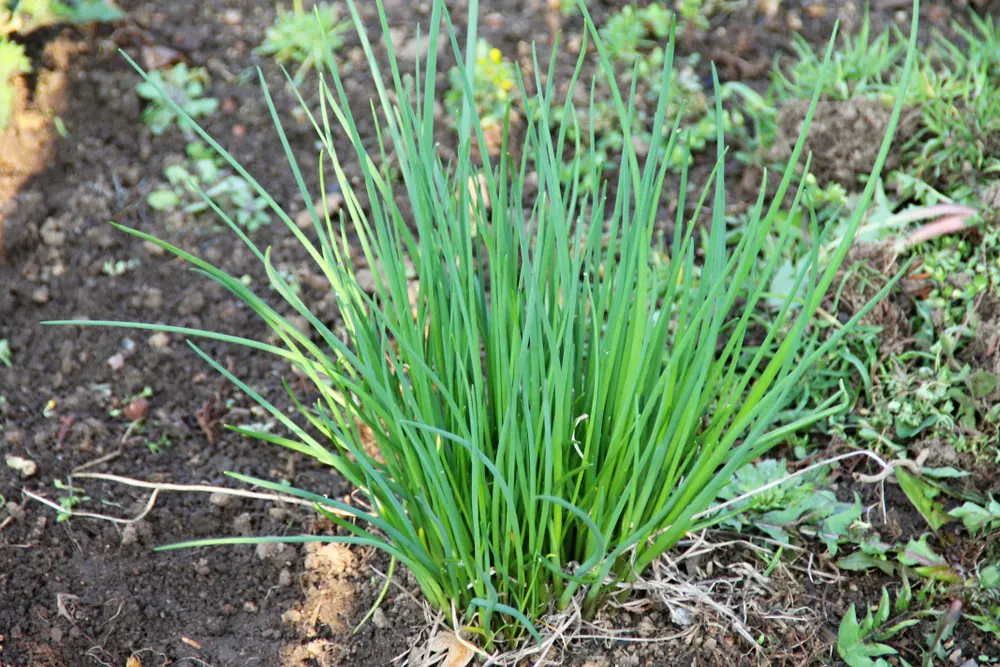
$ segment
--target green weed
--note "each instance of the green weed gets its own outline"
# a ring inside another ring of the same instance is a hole
[[[843,35],[841,45],[832,55],[829,73],[825,76],[822,93],[825,98],[844,101],[858,96],[879,95],[894,95],[898,86],[898,78],[906,51],[906,39],[896,30],[886,30],[872,39],[870,17],[866,11],[858,36]],[[783,66],[780,54],[776,56],[771,93],[772,103],[779,106],[793,99],[809,99],[821,77],[822,57],[799,33],[792,33],[792,46],[794,53],[790,64]]]
[[[901,576],[903,587],[890,611],[886,589],[874,614],[870,612],[859,622],[853,605],[841,622],[838,643],[838,654],[852,667],[889,666],[880,656],[897,655],[896,649],[884,643],[898,637],[905,629],[926,621],[933,621],[930,631],[925,634],[926,646],[922,651],[922,664],[926,667],[933,663],[935,657],[944,658],[942,643],[962,620],[971,623],[979,630],[1000,638],[1000,626],[996,621],[1000,612],[1000,569],[987,558],[967,568],[950,562],[929,544],[928,535],[912,540],[905,545],[879,545],[878,552],[856,553],[837,562],[838,567],[848,570],[862,570],[876,566],[887,574]],[[909,585],[913,576],[920,584],[915,593]],[[900,657],[896,657],[901,665],[912,664]],[[877,561],[870,553],[879,553]]]
[[[504,58],[500,50],[491,46],[487,40],[480,38],[477,43],[473,69],[472,88],[472,101],[484,127],[484,133],[488,133],[491,128],[501,132],[512,94],[517,92],[517,77],[515,68],[512,62]],[[445,97],[445,107],[457,123],[465,96],[464,91],[464,70],[456,66],[449,71],[450,87]]]
[[[172,442],[166,433],[162,433],[159,439],[155,440],[149,439],[145,442],[150,453],[156,455],[162,454],[163,450],[172,445]]]
[[[207,71],[203,68],[190,68],[183,62],[175,65],[169,70],[151,72],[146,80],[137,84],[136,91],[139,96],[149,102],[143,112],[143,119],[155,136],[162,134],[175,124],[183,130],[186,136],[192,136],[193,119],[213,114],[218,108],[218,99],[204,96],[209,79]]]
[[[267,30],[264,42],[257,48],[260,54],[273,56],[278,63],[299,63],[293,80],[299,84],[310,70],[321,65],[329,53],[337,52],[343,44],[342,36],[352,28],[350,21],[341,20],[340,12],[332,3],[320,2],[310,11],[304,11],[302,0],[293,0],[293,8],[290,12],[279,8],[275,24]]]
[[[898,654],[896,650],[884,643],[920,621],[914,618],[905,618],[912,602],[912,592],[904,577],[904,587],[892,603],[887,589],[883,588],[881,601],[874,613],[870,609],[862,620],[858,621],[856,608],[853,604],[839,625],[837,648],[838,655],[851,667],[886,667],[890,665],[881,656]]]
[[[57,522],[62,522],[70,519],[75,508],[82,503],[90,500],[89,496],[85,496],[85,489],[75,487],[56,478],[53,482],[56,489],[66,492],[59,499],[58,503],[62,507],[64,511],[57,514]]]
[[[146,199],[151,208],[162,211],[179,210],[196,216],[217,207],[221,208],[241,227],[251,234],[262,226],[270,224],[271,220],[266,199],[256,194],[249,183],[245,179],[225,168],[224,161],[202,143],[194,142],[187,146],[188,160],[183,164],[177,164],[167,167],[164,172],[169,187],[153,190]]]
[[[858,497],[851,503],[839,502],[832,491],[818,488],[824,481],[820,470],[811,476],[805,475],[792,478],[782,484],[763,489],[788,477],[788,472],[785,460],[765,459],[757,463],[746,466],[735,473],[731,482],[720,490],[718,500],[729,501],[744,496],[750,496],[731,505],[731,515],[722,521],[720,525],[740,531],[751,525],[779,543],[788,544],[793,533],[815,536],[822,540],[831,556],[837,554],[840,543],[848,538],[852,524],[861,518],[862,508]]]
[[[630,61],[639,56],[641,51],[648,50],[670,37],[671,12],[660,3],[653,3],[645,7],[640,8],[633,5],[627,5],[609,17],[600,29],[600,35],[611,61]]]

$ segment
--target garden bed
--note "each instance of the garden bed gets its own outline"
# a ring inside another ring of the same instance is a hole
[[[44,320],[77,318],[161,322],[264,339],[269,333],[245,306],[154,246],[112,229],[108,219],[154,234],[251,280],[259,294],[267,294],[266,276],[251,252],[215,224],[151,210],[146,197],[162,183],[164,166],[184,161],[186,140],[180,133],[154,136],[142,120],[143,101],[134,91],[141,78],[115,50],[120,47],[141,63],[162,46],[209,73],[220,111],[202,120],[206,128],[292,213],[304,209],[253,69],[260,64],[307,182],[318,196],[315,136],[275,63],[254,53],[275,15],[274,3],[177,0],[167,3],[120,2],[130,18],[110,26],[43,30],[27,40],[37,73],[23,80],[15,118],[0,139],[0,251],[0,338],[10,344],[10,367],[0,366],[0,453],[30,460],[29,470],[0,469],[0,666],[31,666],[208,664],[213,665],[393,665],[453,621],[428,614],[414,580],[399,567],[381,608],[355,635],[352,631],[379,596],[389,559],[369,549],[230,546],[152,552],[156,545],[215,536],[322,534],[334,526],[301,506],[191,492],[163,491],[141,521],[130,524],[66,517],[21,493],[23,488],[71,508],[129,519],[147,510],[148,491],[111,480],[68,476],[82,469],[156,483],[234,485],[223,471],[276,479],[337,498],[353,492],[334,471],[307,457],[225,431],[222,424],[263,419],[251,399],[214,373],[178,336],[138,330],[40,326]],[[834,664],[838,626],[851,604],[867,607],[896,577],[839,570],[818,542],[793,545],[772,562],[746,534],[717,530],[685,542],[670,553],[680,569],[663,568],[661,588],[642,592],[589,625],[568,627],[565,634],[587,637],[552,649],[571,665]],[[857,32],[863,12],[858,2],[819,4],[785,3],[769,18],[755,5],[734,5],[731,13],[715,15],[699,38],[678,39],[678,55],[701,54],[696,75],[707,81],[713,59],[722,79],[765,90],[774,53],[790,50],[791,25],[821,49],[837,19],[844,31]],[[530,65],[530,41],[546,46],[558,26],[570,45],[582,35],[582,18],[564,16],[542,2],[502,0],[483,3],[482,35],[511,59]],[[897,487],[858,483],[851,474],[875,469],[853,460],[825,480],[842,501],[858,493],[894,543],[918,537],[927,526]],[[245,349],[210,341],[202,347],[257,390],[282,404],[282,377],[294,383],[286,364]],[[288,230],[274,223],[260,229],[254,241],[273,248],[279,264],[298,277],[309,299],[336,317],[317,280],[311,287],[307,255]],[[949,664],[1000,656],[1000,639],[962,623],[948,642]],[[386,1],[395,44],[414,48],[414,20],[427,21],[428,5]],[[358,100],[374,95],[355,36],[349,36],[343,49],[347,92]],[[997,468],[978,457],[945,449],[942,461],[974,472],[969,483],[982,492],[997,490]],[[740,161],[730,159],[727,176],[732,211],[751,207],[758,196]],[[924,32],[967,18],[969,9],[924,3]],[[875,6],[872,25],[908,24],[905,13]],[[711,171],[711,160],[701,160],[689,177],[700,186]],[[380,43],[373,7],[362,2],[374,44]],[[591,9],[598,25],[615,7],[595,4]],[[559,73],[571,75],[575,54],[561,55]],[[360,115],[362,137],[374,134],[369,116]],[[1000,326],[1000,309],[995,309],[980,326]],[[346,164],[349,177],[360,178],[358,164]],[[465,10],[456,7],[452,19],[461,26]],[[306,77],[305,97],[318,95]]]

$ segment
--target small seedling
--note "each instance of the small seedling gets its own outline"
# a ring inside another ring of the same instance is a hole
[[[271,222],[267,200],[256,194],[245,179],[224,168],[224,163],[198,141],[187,146],[188,160],[182,164],[171,165],[164,170],[168,185],[153,191],[147,196],[147,202],[153,210],[166,211],[181,209],[185,213],[198,215],[211,209],[208,199],[230,216],[236,224],[252,233]]]
[[[675,6],[677,13],[681,19],[681,24],[685,30],[706,30],[709,26],[708,18],[713,8],[713,4],[712,0],[676,0]]]
[[[260,54],[273,56],[278,63],[300,63],[293,80],[297,84],[301,83],[305,75],[313,68],[323,63],[327,55],[336,53],[343,45],[343,35],[350,30],[350,22],[341,20],[340,13],[334,5],[329,3],[320,3],[308,12],[304,10],[302,0],[293,0],[293,11],[287,11],[279,7],[275,24],[268,29],[264,41],[257,50]]]
[[[163,433],[159,439],[155,441],[151,440],[146,440],[147,447],[152,454],[157,455],[161,454],[164,449],[172,445],[171,441],[166,433]]]
[[[65,510],[57,514],[57,522],[65,521],[71,518],[73,509],[80,504],[89,500],[89,496],[83,495],[86,490],[75,487],[56,478],[53,483],[56,489],[65,491],[65,493],[59,500],[59,505]]]
[[[8,367],[12,366],[12,351],[8,339],[0,339],[0,363]]]
[[[149,74],[149,79],[137,84],[136,91],[138,95],[149,102],[143,113],[143,119],[155,136],[162,134],[176,123],[187,135],[192,135],[193,126],[190,120],[213,114],[218,108],[218,100],[205,96],[209,79],[207,71],[203,68],[189,68],[183,61],[164,71],[154,71]],[[164,99],[164,95],[182,109],[188,118],[184,118]]]
[[[129,271],[141,265],[141,260],[137,258],[131,258],[127,260],[115,260],[109,259],[102,263],[101,273],[108,276],[117,277],[123,275]]]

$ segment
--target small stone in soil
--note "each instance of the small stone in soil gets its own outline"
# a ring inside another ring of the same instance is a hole
[[[212,492],[209,497],[209,502],[214,505],[220,507],[227,507],[233,504],[236,499],[232,495],[219,492]]]
[[[340,209],[344,202],[344,197],[339,193],[331,192],[326,194],[326,205],[325,210],[323,198],[320,198],[314,201],[313,207],[322,222],[325,222],[325,213],[327,213],[333,218]],[[308,208],[299,212],[295,217],[295,223],[299,228],[304,230],[313,228],[313,218]]]
[[[143,397],[137,397],[131,401],[124,411],[124,416],[131,422],[139,422],[144,420],[148,414],[151,406],[149,401]]]
[[[152,256],[157,257],[164,256],[167,251],[162,247],[150,241],[145,241],[143,244],[143,248]]]
[[[41,286],[32,292],[32,299],[34,303],[41,305],[48,303],[50,299],[50,292],[48,286]]]
[[[171,340],[169,334],[162,332],[157,332],[149,337],[148,342],[152,348],[160,350],[168,348],[170,346]]]
[[[138,530],[135,525],[130,523],[122,530],[121,541],[122,546],[128,546],[136,543],[138,539]]]
[[[5,443],[11,445],[18,445],[24,442],[26,437],[25,431],[21,429],[11,429],[4,432],[4,436],[3,438]]]
[[[107,361],[108,365],[112,370],[117,371],[123,367],[125,363],[125,356],[120,352],[111,356]]]
[[[238,26],[242,24],[243,20],[243,15],[238,9],[229,9],[222,13],[221,21],[224,25],[231,26]]]
[[[253,533],[252,520],[251,514],[244,512],[239,515],[234,519],[233,526],[235,531],[242,536],[248,536]]]
[[[259,543],[256,548],[256,555],[259,560],[280,560],[288,549],[287,545],[282,543]]]
[[[61,230],[61,224],[54,218],[49,218],[40,228],[39,233],[45,245],[56,247],[64,245],[66,236],[65,232]]]
[[[19,473],[24,478],[28,478],[36,474],[38,467],[34,461],[15,455],[6,455],[6,463],[7,467]]]
[[[693,615],[688,609],[681,607],[670,607],[670,614],[671,622],[680,627],[689,627],[693,622]]]
[[[373,294],[378,291],[378,285],[374,274],[370,268],[362,268],[356,272],[355,276],[357,285],[366,293]]]
[[[381,608],[376,608],[372,616],[372,622],[376,627],[380,629],[384,629],[388,628],[390,624],[385,614]]]
[[[312,327],[308,320],[304,316],[298,315],[289,315],[286,319],[296,330],[308,336],[311,333]]]

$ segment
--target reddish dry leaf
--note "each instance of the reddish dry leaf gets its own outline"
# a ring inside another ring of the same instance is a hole
[[[145,45],[141,47],[141,59],[144,67],[147,71],[168,68],[182,61],[182,54],[178,51],[169,47],[158,45]]]

